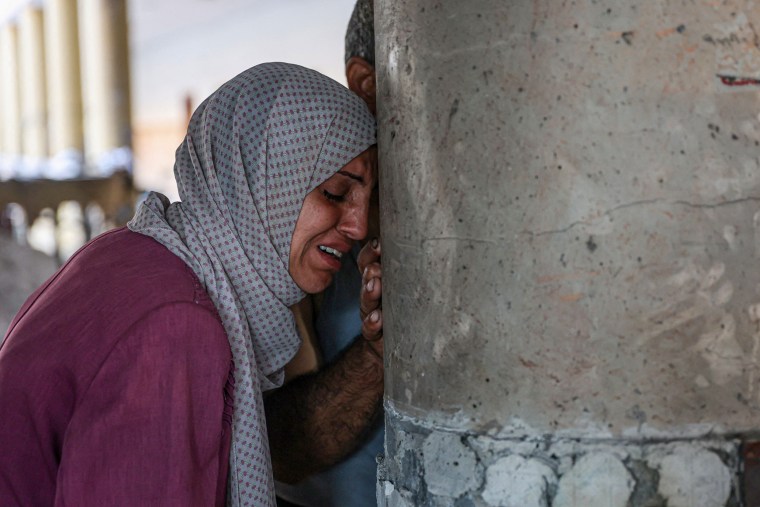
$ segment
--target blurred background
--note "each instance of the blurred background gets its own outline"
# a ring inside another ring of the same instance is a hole
[[[189,117],[196,106],[220,85],[246,68],[266,61],[285,61],[311,67],[345,84],[343,57],[344,32],[354,4],[353,0],[17,0],[0,0],[0,338],[25,298],[88,239],[112,227],[125,224],[145,191],[158,190],[173,200],[178,199],[172,172],[175,148],[182,142]]]

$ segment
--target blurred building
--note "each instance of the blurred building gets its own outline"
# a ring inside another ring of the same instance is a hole
[[[80,0],[6,1],[0,14],[0,185],[0,214],[11,237],[0,237],[0,264],[3,268],[0,308],[0,333],[4,332],[13,314],[28,295],[55,270],[56,261],[23,245],[27,243],[62,262],[89,238],[103,230],[105,217],[111,225],[123,223],[131,216],[135,195],[130,174],[132,169],[130,80],[126,0]]]
[[[98,177],[107,176],[119,169],[131,170],[132,162],[130,110],[130,74],[126,0],[18,0],[6,3],[5,15],[0,23],[0,72],[4,76],[0,85],[0,109],[2,116],[0,127],[0,176],[4,179],[65,179],[85,176]]]
[[[62,262],[90,237],[130,218],[138,193],[152,189],[178,200],[173,171],[175,149],[183,140],[189,115],[202,99],[240,71],[264,61],[286,61],[311,67],[343,83],[343,35],[355,0],[160,0],[0,0],[0,236],[14,237],[22,246],[0,237],[0,266],[7,276],[0,281],[0,332],[28,293],[50,274],[55,265],[23,245],[24,241]]]

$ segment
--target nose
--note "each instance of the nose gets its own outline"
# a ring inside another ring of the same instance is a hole
[[[342,213],[338,225],[338,230],[347,237],[352,240],[359,241],[366,237],[368,230],[369,202],[368,196],[367,199],[363,199],[359,202],[353,203],[345,208]]]

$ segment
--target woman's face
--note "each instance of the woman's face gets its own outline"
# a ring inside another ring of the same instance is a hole
[[[377,180],[377,149],[373,146],[356,157],[330,178],[309,193],[306,197],[292,236],[289,260],[289,273],[298,286],[307,293],[317,293],[326,289],[341,266],[341,257],[348,254],[354,242],[363,239],[367,233],[370,199]]]

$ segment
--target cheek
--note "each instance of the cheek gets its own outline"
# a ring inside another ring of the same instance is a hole
[[[309,224],[309,218],[312,214],[309,209],[308,198],[302,207],[302,208],[292,234],[290,246],[289,261],[289,269],[292,270],[296,263],[304,244]]]
[[[303,252],[311,238],[318,233],[320,225],[320,220],[324,218],[326,214],[326,210],[320,208],[319,197],[321,196],[315,194],[316,190],[308,194],[302,206],[291,240],[289,260],[292,267],[298,258]]]
[[[341,214],[345,212],[346,205],[328,203],[323,201],[315,200],[315,202],[305,203],[302,213],[305,219],[304,227],[304,231],[308,231],[307,236],[312,237],[318,235],[334,227],[340,220]]]

